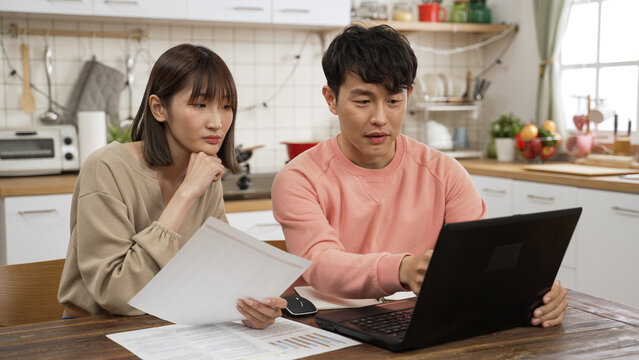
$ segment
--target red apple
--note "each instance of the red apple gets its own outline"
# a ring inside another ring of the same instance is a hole
[[[542,159],[546,160],[552,158],[554,155],[556,150],[554,146],[545,146],[543,147],[542,147],[540,155]]]
[[[542,148],[542,144],[540,140],[538,138],[534,138],[526,141],[524,141],[524,147],[522,150],[522,154],[525,159],[533,160],[538,154],[540,154]]]

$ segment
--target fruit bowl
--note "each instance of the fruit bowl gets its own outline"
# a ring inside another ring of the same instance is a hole
[[[560,136],[551,136],[549,137],[539,137],[525,140],[521,139],[516,139],[516,143],[522,157],[529,162],[533,162],[540,158],[543,161],[550,161],[555,155],[560,142]]]

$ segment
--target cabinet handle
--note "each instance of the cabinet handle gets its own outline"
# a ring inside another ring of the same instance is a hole
[[[134,0],[104,0],[104,3],[107,4],[130,5],[138,5],[138,1]]]
[[[631,215],[639,216],[639,210],[636,210],[624,208],[616,206],[614,206],[611,208],[615,211],[621,212],[626,214]]]
[[[248,6],[237,6],[232,8],[232,9],[238,11],[264,11],[264,8],[262,7]]]
[[[279,10],[280,12],[285,13],[310,13],[310,10],[308,9],[303,9],[289,8],[285,8],[287,9],[283,9]]]
[[[553,197],[547,197],[535,195],[529,195],[531,194],[527,195],[527,198],[533,200],[544,201],[548,202],[552,202],[556,199]]]
[[[506,190],[499,190],[487,188],[483,188],[482,191],[485,192],[495,194],[499,194],[501,195],[506,194]]]
[[[82,0],[47,0],[52,3],[59,2],[79,2],[81,3],[85,1]]]
[[[40,210],[32,210],[18,211],[18,213],[22,216],[39,214],[52,213],[57,212],[57,210],[55,209],[44,209]]]

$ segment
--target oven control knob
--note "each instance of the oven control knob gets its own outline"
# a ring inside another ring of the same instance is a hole
[[[72,160],[74,156],[73,155],[72,153],[65,153],[65,159],[70,160]]]
[[[69,137],[65,137],[63,140],[64,144],[69,145],[72,143],[72,139]]]

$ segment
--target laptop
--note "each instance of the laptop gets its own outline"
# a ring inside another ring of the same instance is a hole
[[[358,308],[333,311],[316,315],[315,320],[322,328],[332,331],[397,352],[429,346],[520,326],[530,326],[532,311],[542,304],[541,298],[551,288],[581,213],[581,207],[559,210],[448,224],[443,225],[418,297],[410,299]]]

